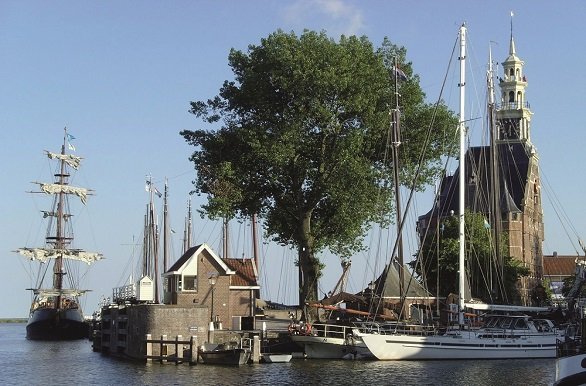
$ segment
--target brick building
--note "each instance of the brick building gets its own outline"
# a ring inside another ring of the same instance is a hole
[[[253,259],[221,259],[206,243],[189,248],[163,275],[163,304],[186,306],[208,306],[210,319],[216,322],[216,327],[233,328],[232,322],[241,318],[248,320],[254,315],[255,295],[260,288],[257,281],[257,269]]]

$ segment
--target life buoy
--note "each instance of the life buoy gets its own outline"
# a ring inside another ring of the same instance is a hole
[[[304,335],[310,335],[312,327],[310,323],[305,323],[300,326],[300,333]]]

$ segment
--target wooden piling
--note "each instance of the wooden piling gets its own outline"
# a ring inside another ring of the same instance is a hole
[[[255,363],[259,363],[260,361],[260,357],[261,347],[260,340],[258,335],[253,336],[252,347],[252,362]]]
[[[199,359],[198,346],[198,337],[196,336],[191,336],[190,341],[190,365],[196,365]]]
[[[152,346],[153,346],[151,334],[146,334],[146,357],[148,362],[148,360],[152,361],[153,351]]]
[[[176,359],[175,363],[176,365],[183,362],[184,351],[183,346],[183,342],[182,335],[177,335],[175,341],[175,351]]]

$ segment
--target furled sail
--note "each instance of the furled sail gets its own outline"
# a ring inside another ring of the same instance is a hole
[[[16,252],[32,260],[37,260],[43,262],[60,257],[84,262],[89,264],[102,259],[103,255],[99,253],[91,252],[75,249],[59,249],[37,248],[19,248]]]
[[[74,194],[81,198],[82,204],[86,204],[87,198],[89,194],[90,190],[85,188],[76,187],[67,185],[55,184],[44,183],[38,182],[34,182],[38,184],[42,192],[49,194],[57,194],[61,193],[70,194]]]
[[[75,169],[78,170],[79,167],[82,159],[82,157],[70,154],[62,154],[46,151],[47,155],[50,159],[58,159],[64,161],[66,164]]]
[[[35,295],[46,296],[44,297],[67,295],[65,296],[79,297],[89,290],[71,289],[63,289],[59,290],[57,289],[51,288],[49,289],[31,289]]]

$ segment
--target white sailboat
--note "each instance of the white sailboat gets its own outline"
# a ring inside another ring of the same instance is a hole
[[[73,149],[70,141],[73,137],[65,130],[64,139],[60,153],[46,152],[48,158],[57,161],[54,183],[35,182],[39,187],[41,193],[53,195],[53,208],[49,211],[43,211],[43,218],[48,221],[48,228],[45,247],[29,247],[19,248],[16,252],[29,259],[38,262],[40,266],[35,288],[30,289],[34,296],[30,309],[30,315],[26,330],[27,338],[33,340],[66,340],[88,338],[89,328],[84,317],[78,297],[88,291],[77,288],[79,278],[75,274],[75,264],[90,264],[102,258],[101,254],[72,248],[73,235],[68,198],[71,194],[79,197],[84,204],[91,193],[89,189],[69,185],[70,168],[79,169],[82,157],[66,153],[66,149]]]
[[[459,32],[460,48],[460,83],[460,121],[459,125],[460,137],[459,181],[459,235],[458,328],[442,332],[419,329],[381,329],[365,332],[355,329],[354,333],[359,336],[373,355],[380,360],[470,359],[535,358],[552,358],[556,356],[556,340],[562,336],[549,319],[534,319],[526,315],[496,315],[486,318],[483,326],[476,329],[466,327],[464,311],[471,304],[465,304],[465,260],[464,256],[465,246],[464,232],[465,222],[464,214],[465,210],[465,155],[466,137],[464,99],[465,93],[466,27],[462,25]],[[481,305],[485,311],[536,311],[538,308]]]

